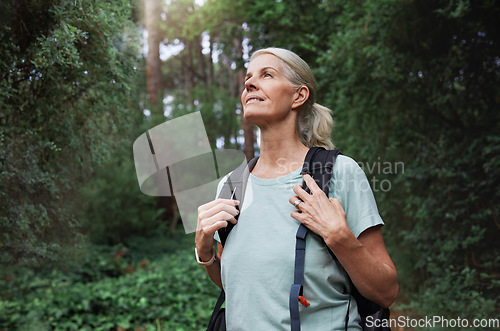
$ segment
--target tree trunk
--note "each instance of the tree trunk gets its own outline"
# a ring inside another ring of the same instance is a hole
[[[153,105],[157,105],[158,103],[159,92],[161,87],[161,63],[159,51],[159,44],[162,38],[159,26],[161,19],[161,0],[144,0],[145,27],[148,32],[148,51],[146,61],[146,72],[148,96],[149,102]]]
[[[186,42],[186,48],[188,60],[187,66],[188,70],[188,80],[189,84],[188,88],[190,88],[191,89],[195,87],[195,71],[194,67],[193,50],[193,42],[194,41],[190,40]]]
[[[214,37],[210,36],[210,49],[209,60],[208,62],[209,64],[208,81],[207,81],[209,85],[213,84],[214,80],[214,74],[213,55],[213,38]]]
[[[207,79],[205,61],[202,51],[202,46],[201,44],[202,40],[201,36],[197,36],[195,39],[195,48],[197,59],[197,68],[199,80],[205,84],[207,83]]]
[[[236,74],[237,80],[236,96],[239,97],[242,92],[244,87],[245,69],[243,65],[243,56],[242,37],[234,37],[233,40],[234,47],[236,54],[237,63]],[[244,133],[244,141],[243,152],[248,160],[250,160],[254,157],[255,151],[254,147],[255,139],[254,134],[253,125],[245,119],[242,110],[241,115],[241,123],[242,129]]]
[[[162,33],[160,29],[162,8],[161,4],[162,0],[144,0],[144,16],[146,30],[148,31],[148,51],[146,61],[146,80],[148,95],[148,99],[154,110],[159,110],[163,116],[163,108],[159,105],[162,98],[159,94],[161,87],[161,62],[159,49],[159,45],[162,40]],[[175,198],[173,197],[157,197],[157,203],[156,205],[158,209],[165,209],[160,218],[166,221],[170,221],[170,227],[174,228],[178,225],[179,216],[177,210],[178,210]]]

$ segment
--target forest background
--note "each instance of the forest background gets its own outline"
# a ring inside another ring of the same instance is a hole
[[[0,281],[0,330],[86,329],[113,330],[203,330],[218,292],[193,258],[193,235],[184,233],[173,198],[145,196],[138,188],[131,147],[135,139],[148,129],[173,118],[197,111],[201,112],[212,148],[239,149],[249,157],[258,154],[258,130],[242,119],[239,98],[248,55],[255,49],[272,45],[292,49],[311,65],[318,81],[318,102],[332,109],[336,126],[331,137],[337,147],[361,163],[372,185],[385,226],[383,232],[390,255],[398,268],[401,291],[392,312],[417,317],[438,315],[450,318],[498,318],[500,198],[500,28],[500,7],[496,1],[438,0],[434,1],[260,0],[141,0],[11,0],[0,4]]]

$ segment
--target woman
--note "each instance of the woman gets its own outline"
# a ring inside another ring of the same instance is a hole
[[[199,207],[198,226],[195,243],[199,261],[210,262],[205,267],[210,278],[226,292],[226,321],[228,330],[290,330],[290,319],[288,301],[290,286],[293,282],[295,243],[295,234],[300,223],[304,224],[314,233],[307,236],[304,282],[304,294],[311,306],[301,306],[301,330],[344,330],[349,298],[349,286],[341,268],[332,259],[325,245],[334,253],[358,290],[367,298],[386,308],[395,300],[398,290],[396,270],[386,250],[380,229],[383,224],[365,175],[356,162],[345,156],[339,155],[334,166],[328,198],[309,175],[300,176],[300,171],[309,147],[318,146],[334,149],[329,137],[333,124],[329,109],[315,103],[315,81],[309,66],[297,55],[285,49],[269,48],[255,52],[250,61],[241,98],[245,118],[261,128],[261,150],[259,159],[249,176],[245,197],[252,195],[251,199],[245,198],[237,224],[229,234],[224,249],[218,242],[218,260],[215,256],[213,240],[217,230],[228,225],[226,221],[236,223],[238,201],[217,199]],[[349,330],[360,329],[356,304],[353,299],[350,306]],[[304,178],[313,195],[307,194],[300,185]],[[219,185],[218,191],[222,188],[223,179]]]

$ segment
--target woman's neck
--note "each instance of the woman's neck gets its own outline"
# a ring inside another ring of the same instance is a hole
[[[309,149],[301,142],[297,134],[289,130],[285,131],[279,130],[261,130],[260,149],[260,157],[252,173],[257,177],[266,178],[275,178],[289,173],[302,166],[306,155]]]

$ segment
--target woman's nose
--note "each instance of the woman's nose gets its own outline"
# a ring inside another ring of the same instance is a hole
[[[245,88],[247,91],[251,91],[257,89],[256,82],[251,78],[250,78],[245,81]]]

